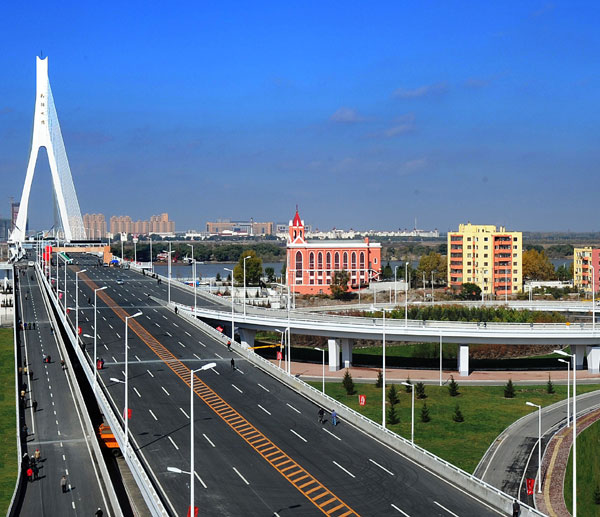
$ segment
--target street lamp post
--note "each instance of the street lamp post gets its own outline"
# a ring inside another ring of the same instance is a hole
[[[188,244],[188,246],[190,246],[192,250],[193,271],[194,291],[194,317],[196,317],[197,309],[197,301],[196,294],[197,296],[196,289],[197,289],[196,284],[197,284],[196,279],[196,261],[194,255],[194,245],[192,244]]]
[[[386,339],[385,314],[388,309],[382,308],[382,318],[383,323],[382,328],[382,347],[383,351],[382,356],[382,426],[385,430],[386,426],[385,404],[386,402]],[[371,310],[376,310],[374,305]]]
[[[152,274],[154,272],[153,265],[152,245],[152,239],[150,234],[149,241],[150,239],[150,258],[151,270]]]
[[[397,270],[400,265],[396,265],[394,269],[394,304],[397,305]]]
[[[595,314],[595,290],[596,292],[595,285],[595,269],[594,267],[591,263],[589,267],[590,267],[592,271],[592,312],[593,318],[592,327],[594,332],[595,330],[595,325],[596,321]]]
[[[538,471],[537,475],[538,487],[538,493],[541,493],[541,482],[542,484],[541,475],[541,450],[542,446],[541,423],[541,410],[542,406],[528,401],[526,405],[538,408]]]
[[[572,455],[573,459],[573,473],[572,496],[573,506],[572,517],[577,517],[577,493],[576,489],[577,481],[576,456],[576,440],[577,436],[576,425],[577,414],[576,407],[576,373],[577,369],[576,360],[576,353],[572,354],[568,354],[562,350],[554,350],[554,353],[557,353],[563,356],[570,357],[573,361],[572,365],[573,373],[573,409],[572,414],[573,424],[572,428],[573,438],[573,451]]]
[[[432,271],[431,274],[431,288],[432,306],[434,303],[434,271]]]
[[[409,326],[408,325],[408,268],[409,262],[406,262],[405,265],[405,318],[405,327]]]
[[[169,241],[168,262],[168,303],[172,302],[171,301],[171,242]]]
[[[78,275],[87,271],[86,269],[82,269],[84,270],[77,271],[75,274],[76,280],[75,284],[76,288],[76,308],[75,306],[76,312],[76,326],[75,330],[76,334],[76,338],[78,341],[79,325],[79,319],[78,292],[79,292],[78,285]]]
[[[234,289],[233,291],[234,286],[233,269],[225,268],[224,269],[225,271],[229,271],[231,274],[231,328],[232,326],[231,333],[231,338],[232,344],[234,341]]]
[[[291,363],[290,358],[291,354],[291,350],[290,319],[290,310],[291,306],[290,301],[290,288],[289,284],[285,285],[286,284],[280,284],[276,283],[274,284],[283,287],[287,287],[287,320],[287,339],[286,370],[288,374],[291,374]]]
[[[128,422],[129,418],[128,403],[128,333],[129,319],[136,318],[142,315],[142,311],[138,311],[136,314],[129,316],[125,316],[125,384],[125,398],[124,409],[125,431],[125,450],[127,455],[128,447]]]
[[[97,292],[104,290],[108,287],[104,286],[99,288],[94,289],[94,355],[93,357],[94,375],[93,392],[95,393],[96,389],[97,379],[97,370],[98,370],[96,362],[97,358]]]
[[[567,427],[570,427],[570,362],[567,360],[559,358],[558,361],[567,365],[568,376],[567,383]]]
[[[411,408],[412,406],[411,430],[411,443],[415,444],[414,443],[414,410],[415,392],[414,385],[410,383],[406,382],[403,382],[400,384],[411,387],[412,403]]]
[[[324,395],[325,393],[325,349],[320,349],[322,348],[315,347],[316,350],[321,351],[322,351],[322,391]]]
[[[244,302],[243,311],[244,318],[246,315],[246,260],[250,258],[250,256],[246,256],[243,260],[243,280],[244,284],[243,289],[243,295],[244,297],[243,304]]]

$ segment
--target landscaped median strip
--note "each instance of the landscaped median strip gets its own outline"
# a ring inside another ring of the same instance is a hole
[[[195,376],[194,381],[194,391],[204,402],[248,444],[289,482],[315,505],[323,514],[334,517],[347,517],[359,515],[271,441],[255,427],[243,417],[200,379]],[[128,323],[133,331],[187,386],[191,386],[191,377],[189,369],[143,327],[136,320],[132,320]],[[104,291],[99,291],[98,295],[111,310],[124,322],[128,313],[114,302]],[[83,273],[80,278],[92,289],[97,289],[97,285]],[[296,408],[290,407],[299,413]]]

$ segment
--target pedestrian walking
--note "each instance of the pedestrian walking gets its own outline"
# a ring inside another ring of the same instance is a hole
[[[61,477],[60,484],[62,492],[63,493],[67,493],[67,480],[65,475],[64,475]]]
[[[331,417],[332,425],[335,426],[337,425],[337,414],[335,410],[333,410],[331,414]]]
[[[234,370],[235,370],[235,363],[233,358],[231,358],[231,369]]]
[[[91,297],[88,297],[88,304],[91,304]]]
[[[320,408],[318,412],[319,423],[323,424],[324,420],[324,416],[325,412],[323,408]]]
[[[228,340],[227,344],[228,352],[231,348],[231,342],[232,341]]]
[[[176,306],[174,311],[177,316],[178,313],[178,309]]]
[[[27,452],[26,451],[23,455],[22,459],[23,465],[24,467],[28,467],[30,462],[30,460],[29,456]]]
[[[38,447],[35,451],[34,454],[34,458],[36,462],[39,462],[41,458],[41,454]]]
[[[30,380],[33,380],[33,371],[31,370],[30,369],[29,374]]]
[[[62,358],[60,362],[62,370],[64,371],[65,369],[65,362]]]
[[[43,353],[43,363],[46,363],[47,361],[47,357],[45,353]]]
[[[94,517],[103,517],[103,510],[102,512],[101,508],[98,508],[94,515]]]
[[[25,423],[22,428],[23,434],[26,438],[29,434],[28,431],[28,427]]]
[[[32,405],[33,411],[36,412],[37,412],[37,409],[38,405],[37,400],[33,400]]]
[[[30,466],[26,471],[29,482],[32,482],[33,480],[33,473],[34,473],[32,468]]]
[[[513,517],[519,517],[520,511],[520,506],[517,500],[515,499],[513,503]]]
[[[34,463],[32,467],[31,467],[33,471],[34,480],[38,480],[39,478],[39,470],[38,466]]]

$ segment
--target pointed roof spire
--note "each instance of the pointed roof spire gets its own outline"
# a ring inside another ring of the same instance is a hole
[[[296,205],[296,212],[293,221],[292,225],[295,226],[302,226],[302,222],[299,215],[298,209],[298,205]]]

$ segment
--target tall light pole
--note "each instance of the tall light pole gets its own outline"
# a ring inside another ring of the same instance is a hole
[[[538,493],[542,493],[541,486],[542,482],[541,477],[541,449],[542,445],[541,424],[541,410],[542,406],[528,401],[526,405],[538,408],[538,436],[539,434],[538,441],[538,471],[537,475]]]
[[[435,271],[432,271],[431,274],[431,288],[432,306],[434,303],[434,275]]]
[[[385,430],[386,426],[386,417],[385,413],[386,395],[386,337],[385,314],[388,309],[382,308],[382,318],[383,323],[382,330],[382,347],[383,351],[382,356],[382,426]],[[371,310],[376,310],[374,305]]]
[[[567,360],[559,358],[558,361],[567,365],[568,376],[567,383],[567,427],[570,427],[570,362]]]
[[[592,310],[593,318],[592,327],[594,332],[595,330],[595,325],[596,321],[595,314],[595,290],[596,292],[595,285],[595,269],[594,267],[591,263],[589,267],[590,267],[592,271]]]
[[[400,265],[396,265],[394,268],[394,304],[397,305],[397,271],[398,267],[402,267]]]
[[[123,235],[122,232],[120,236],[121,252],[121,264],[123,263],[124,259],[123,247],[124,243],[123,239]]]
[[[573,477],[572,496],[573,506],[572,517],[577,517],[577,493],[576,489],[577,481],[576,458],[576,437],[577,439],[576,424],[577,415],[576,406],[576,373],[577,369],[576,360],[576,353],[572,354],[568,354],[562,350],[554,350],[554,352],[572,359],[573,377],[573,413],[572,411],[573,419],[573,456]]]
[[[285,285],[276,283],[274,284],[283,287],[287,287],[287,339],[286,370],[288,374],[291,374],[291,362],[290,358],[291,354],[291,350],[290,319],[290,288],[289,284]]]
[[[150,242],[150,258],[151,270],[153,273],[153,263],[152,246],[152,239],[150,234],[149,238]]]
[[[93,392],[95,393],[96,389],[97,379],[97,369],[98,371],[96,360],[97,362],[97,300],[97,292],[104,290],[108,287],[106,286],[94,289],[94,357],[93,361],[94,369],[94,375]]]
[[[168,303],[172,302],[171,301],[171,242],[169,241],[168,262]]]
[[[128,448],[128,426],[129,414],[128,401],[128,333],[129,319],[136,318],[142,315],[142,311],[138,311],[136,314],[129,316],[125,316],[125,384],[125,398],[124,409],[125,431],[125,450],[127,454]]]
[[[320,349],[322,348],[315,347],[316,350],[321,351],[322,351],[322,391],[324,395],[325,393],[325,349]]]
[[[250,256],[246,256],[243,260],[243,282],[244,280],[243,293],[244,299],[243,304],[244,302],[243,312],[244,318],[246,315],[246,260],[250,258]]]
[[[234,290],[233,292],[234,284],[233,269],[225,268],[224,269],[225,271],[229,271],[231,274],[231,328],[231,340],[232,344],[235,341],[234,338]]]
[[[78,341],[79,325],[79,317],[78,292],[79,292],[78,285],[78,275],[87,271],[88,270],[85,269],[75,272],[76,280],[75,284],[76,288],[76,325],[75,323],[76,328],[75,330],[76,334],[76,338]]]
[[[414,385],[410,383],[406,382],[403,382],[400,384],[411,387],[412,403],[412,408],[411,429],[411,443],[415,444],[414,443],[414,410],[415,392]]]
[[[192,250],[193,271],[194,291],[194,317],[196,317],[197,309],[197,301],[196,294],[197,296],[196,290],[197,288],[196,283],[197,285],[196,278],[196,261],[194,255],[194,245],[192,244],[188,244],[188,246],[190,246]]]
[[[405,265],[405,318],[405,327],[409,326],[408,325],[408,268],[409,262],[406,262]]]

